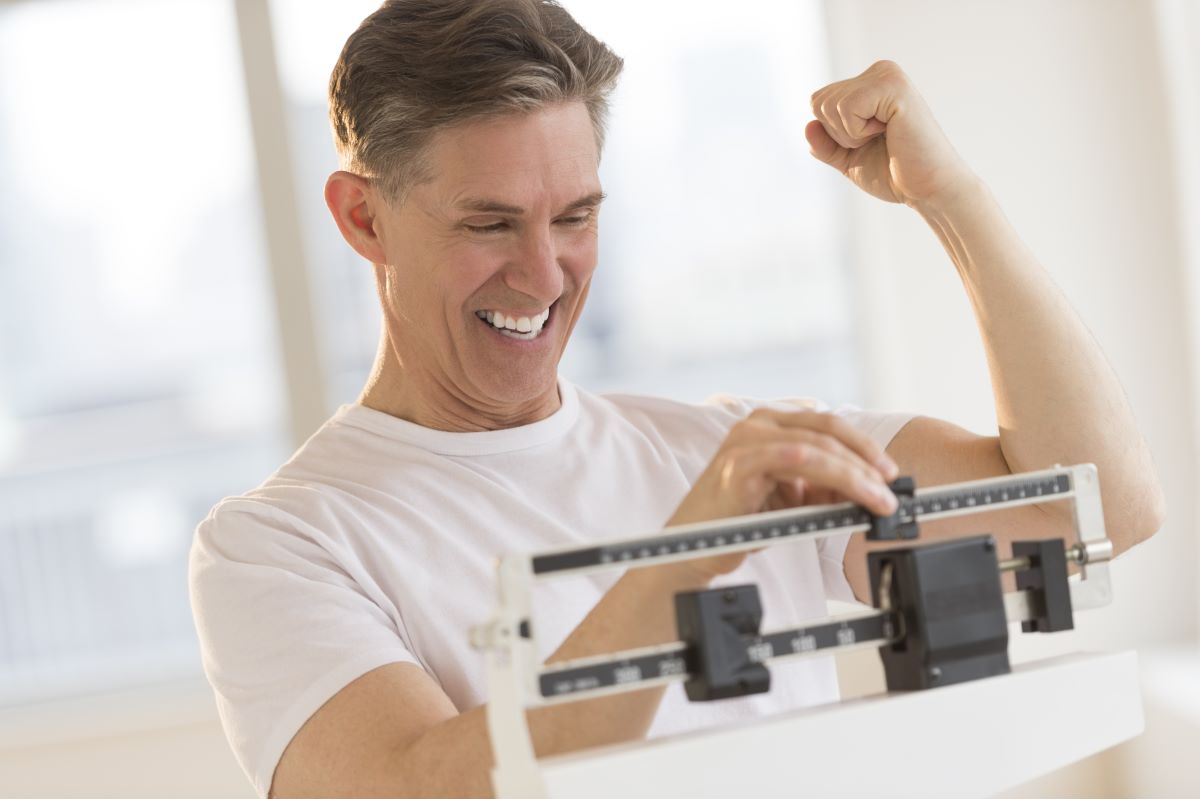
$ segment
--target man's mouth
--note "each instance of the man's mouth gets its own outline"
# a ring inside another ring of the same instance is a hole
[[[484,310],[476,311],[476,316],[493,327],[500,334],[519,340],[531,340],[536,338],[541,332],[550,314],[549,307],[539,313],[529,316],[523,316],[492,310]]]

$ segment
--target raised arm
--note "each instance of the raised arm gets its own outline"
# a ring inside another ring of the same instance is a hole
[[[1117,377],[1096,342],[1057,286],[1014,230],[984,183],[971,171],[953,149],[909,79],[896,64],[879,61],[860,76],[825,87],[813,95],[814,120],[805,131],[815,157],[838,169],[864,190],[885,201],[905,203],[920,213],[942,242],[961,279],[978,324],[988,362],[997,415],[998,437],[981,437],[939,420],[917,418],[898,434],[888,449],[905,474],[914,474],[921,486],[1045,468],[1054,464],[1095,463],[1099,471],[1107,530],[1118,554],[1155,533],[1165,520],[1165,501],[1150,454]],[[1067,503],[1050,503],[1043,507],[998,516],[988,524],[1000,539],[1062,535],[1070,525]],[[861,540],[847,549],[847,572],[859,597],[865,593]],[[955,535],[964,523],[949,520],[929,527],[934,537]]]

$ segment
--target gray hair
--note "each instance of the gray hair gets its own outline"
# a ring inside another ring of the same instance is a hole
[[[436,131],[489,116],[534,111],[562,101],[583,101],[592,120],[598,151],[603,147],[609,97],[623,68],[623,60],[585,30],[555,0],[386,0],[348,39],[333,70],[329,86],[330,116],[341,168],[371,178],[389,202],[401,201],[411,187],[432,176],[423,155]]]

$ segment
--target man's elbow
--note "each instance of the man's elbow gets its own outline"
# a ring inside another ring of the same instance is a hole
[[[1157,479],[1151,479],[1136,495],[1136,500],[1126,504],[1127,510],[1132,512],[1126,514],[1122,530],[1125,546],[1119,547],[1118,552],[1135,546],[1149,539],[1165,526],[1167,515],[1167,502],[1165,494]]]
[[[1161,486],[1156,480],[1153,484],[1152,499],[1144,534],[1140,540],[1146,540],[1156,533],[1165,526],[1167,518],[1168,508],[1166,496]]]

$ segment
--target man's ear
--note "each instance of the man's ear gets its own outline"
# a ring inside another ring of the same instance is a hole
[[[381,209],[382,199],[366,179],[349,172],[339,170],[330,175],[325,184],[324,196],[327,205],[342,235],[349,245],[364,258],[374,264],[386,264],[386,258],[376,223],[376,213]]]

